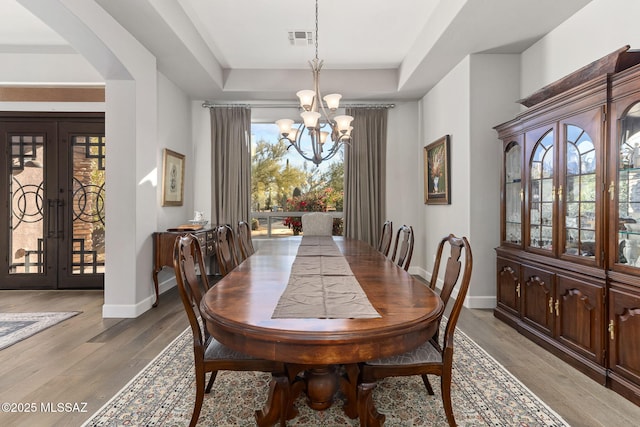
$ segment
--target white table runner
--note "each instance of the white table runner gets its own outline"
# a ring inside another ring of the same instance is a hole
[[[303,237],[297,256],[292,265],[292,271],[286,288],[279,300],[271,318],[380,318],[380,315],[371,304],[352,272],[347,261],[342,255],[332,238],[316,236]]]

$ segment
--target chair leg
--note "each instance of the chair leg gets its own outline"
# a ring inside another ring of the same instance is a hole
[[[196,366],[196,396],[194,404],[194,408],[190,422],[189,427],[195,427],[199,418],[204,397],[205,385],[205,373],[203,368]]]
[[[384,414],[379,414],[376,409],[373,401],[372,394],[376,386],[376,383],[362,383],[358,385],[357,396],[357,404],[358,414],[360,421],[360,427],[382,427],[386,418]]]
[[[205,393],[210,393],[211,389],[217,375],[217,371],[212,371],[210,377],[209,381],[205,390]]]
[[[358,417],[357,398],[357,384],[359,369],[357,364],[348,364],[344,366],[344,372],[341,376],[340,381],[340,386],[341,390],[345,396],[346,401],[344,407],[344,412],[349,418],[354,419]]]
[[[441,391],[443,403],[444,408],[448,423],[450,427],[454,427],[457,425],[454,417],[451,398],[451,383],[452,375],[451,370],[445,370],[442,375],[441,380]]]
[[[422,379],[427,391],[429,395],[434,395],[434,392],[431,385],[429,380],[427,376],[427,374],[422,374]]]

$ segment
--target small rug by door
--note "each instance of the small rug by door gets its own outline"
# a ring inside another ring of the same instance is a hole
[[[458,330],[455,336],[454,366],[452,392],[454,412],[458,426],[568,426],[564,420],[552,410],[466,335]],[[168,346],[127,385],[88,420],[83,426],[188,426],[195,396],[192,338],[189,328]],[[262,408],[266,401],[271,375],[255,372],[244,373],[221,371],[218,375],[210,394],[205,396],[198,426],[255,426],[254,411]],[[435,396],[428,396],[420,376],[383,379],[373,393],[378,412],[386,414],[385,426],[447,426],[441,399],[439,379],[431,376]],[[336,401],[327,411],[315,411],[309,408],[302,397],[295,403],[300,412],[296,418],[288,422],[288,426],[358,426],[359,422],[346,417],[342,409],[343,399],[339,394]]]
[[[80,313],[81,312],[50,312],[28,313],[0,313],[0,350],[1,350],[27,338],[41,331],[57,324]]]

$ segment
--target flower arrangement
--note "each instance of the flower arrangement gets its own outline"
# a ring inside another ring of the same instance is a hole
[[[293,212],[325,212],[331,207],[341,209],[342,205],[343,193],[327,188],[326,190],[307,193],[287,199],[286,204],[286,211]],[[283,224],[293,230],[294,235],[298,235],[302,230],[302,226],[301,217],[297,216],[284,217]],[[334,234],[342,232],[342,222],[340,218],[337,218],[339,225],[334,219]]]

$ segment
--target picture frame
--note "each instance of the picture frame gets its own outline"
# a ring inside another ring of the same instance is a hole
[[[184,155],[168,149],[163,149],[163,156],[162,189],[162,206],[182,206],[184,201],[184,179],[185,159]]]
[[[450,190],[451,186],[450,163],[450,139],[449,135],[445,135],[424,147],[424,204],[451,204]]]

